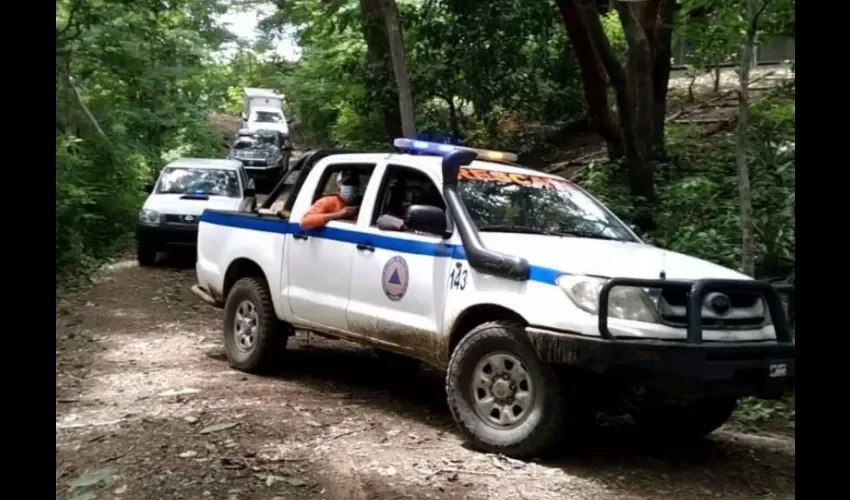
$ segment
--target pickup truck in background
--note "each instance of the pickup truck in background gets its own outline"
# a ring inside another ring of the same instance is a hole
[[[254,88],[244,88],[244,108],[242,116],[244,128],[252,131],[261,130],[272,130],[281,134],[286,139],[289,135],[289,122],[284,115],[283,108],[284,96],[270,89]]]
[[[278,181],[284,173],[292,149],[286,143],[286,139],[280,133],[270,130],[256,130],[240,129],[237,134],[228,153],[227,158],[241,162],[245,170],[251,178],[260,181]]]
[[[398,138],[398,154],[321,150],[305,154],[293,168],[294,183],[281,180],[257,214],[207,209],[199,222],[195,293],[224,311],[224,345],[231,366],[251,373],[285,361],[283,354],[288,338],[300,329],[371,346],[391,359],[424,362],[447,370],[447,402],[461,432],[481,449],[517,457],[533,456],[559,443],[564,435],[579,436],[599,411],[629,413],[644,433],[678,441],[702,437],[723,425],[742,396],[779,397],[795,380],[795,343],[776,289],[728,268],[645,244],[636,232],[580,187],[565,179],[518,166],[510,154]],[[335,191],[337,177],[359,175],[363,192],[355,221],[332,221],[320,229],[303,230],[298,222],[317,199]],[[266,211],[284,191],[289,194],[277,216]],[[387,368],[388,372],[405,364],[392,363]]]

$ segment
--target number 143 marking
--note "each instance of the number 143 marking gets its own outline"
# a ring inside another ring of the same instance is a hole
[[[466,287],[467,283],[468,271],[467,269],[463,268],[461,263],[457,263],[456,268],[452,270],[450,274],[449,281],[449,285],[450,289],[457,289],[463,291]]]

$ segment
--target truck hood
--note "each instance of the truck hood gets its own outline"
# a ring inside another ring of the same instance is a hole
[[[165,214],[194,215],[199,216],[206,209],[231,210],[238,210],[242,199],[222,196],[217,196],[211,195],[208,200],[203,200],[181,199],[182,195],[176,194],[157,194],[149,197],[144,204],[143,208],[156,211]]]
[[[255,147],[249,148],[232,149],[229,156],[235,159],[266,159],[271,158],[279,154],[279,149],[273,146],[259,146]]]
[[[545,267],[571,274],[579,274],[613,278],[622,277],[641,279],[658,279],[661,271],[665,272],[667,279],[693,280],[706,278],[725,279],[752,279],[744,274],[707,261],[644,244],[582,238],[509,233],[495,233],[483,232],[480,236],[485,246],[492,250],[523,257],[532,265]]]

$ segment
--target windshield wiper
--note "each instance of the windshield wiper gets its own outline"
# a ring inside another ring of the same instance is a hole
[[[627,241],[620,238],[610,236],[600,233],[596,233],[585,231],[569,230],[571,231],[555,231],[549,234],[561,236],[572,236],[576,237],[596,239],[616,241]]]
[[[530,234],[551,235],[554,233],[543,230],[526,226],[516,225],[489,225],[478,228],[479,232],[502,232],[523,233]]]

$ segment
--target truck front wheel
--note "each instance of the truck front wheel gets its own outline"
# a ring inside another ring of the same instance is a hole
[[[460,341],[450,360],[447,375],[447,393],[448,405],[462,433],[482,450],[522,458],[538,454],[558,443],[571,412],[567,406],[568,395],[564,393],[560,379],[551,366],[540,361],[524,334],[521,325],[507,321],[496,321],[479,325]]]
[[[289,336],[284,324],[276,317],[266,282],[259,278],[248,277],[238,280],[233,286],[227,296],[224,314],[224,337],[225,351],[230,365],[242,371],[254,373],[265,371],[277,361],[285,349]]]
[[[155,265],[157,252],[155,248],[149,243],[143,240],[139,240],[137,243],[137,261],[140,267],[150,267]]]
[[[637,425],[637,429],[648,438],[655,440],[662,439],[673,442],[687,442],[697,440],[713,432],[722,426],[731,416],[737,406],[737,401],[733,398],[707,398],[680,405],[666,404],[657,403],[653,404],[640,405],[632,415]]]

